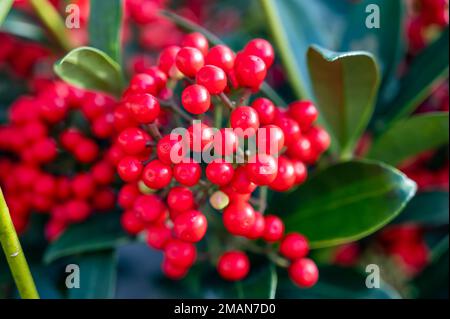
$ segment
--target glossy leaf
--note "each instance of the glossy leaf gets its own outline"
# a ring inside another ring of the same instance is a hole
[[[87,89],[107,92],[117,96],[121,94],[122,88],[122,77],[120,67],[116,62],[103,52],[97,49],[90,47],[80,47],[71,51],[54,65],[55,73],[62,79],[70,84]]]
[[[395,223],[417,223],[428,226],[432,226],[449,225],[449,192],[442,192],[436,191],[434,192],[424,192],[420,193],[413,198],[407,206],[404,211],[395,221]]]
[[[91,46],[103,51],[120,64],[121,56],[121,37],[122,5],[122,0],[111,0],[107,1],[101,0],[90,0],[89,34]]]
[[[386,106],[386,114],[377,125],[377,130],[382,130],[386,122],[391,122],[405,117],[412,113],[428,96],[434,85],[448,76],[449,66],[449,40],[448,42],[449,33],[448,26],[440,37],[432,44],[426,48],[412,61],[408,71],[401,81],[398,95]]]
[[[332,148],[343,157],[350,157],[358,139],[365,129],[373,112],[375,99],[379,84],[379,72],[376,62],[371,54],[357,51],[344,53],[333,52],[313,45],[308,51],[308,66],[318,107],[332,138]]]
[[[44,255],[44,262],[49,263],[59,258],[73,255],[81,253],[93,252],[106,249],[112,248],[127,242],[129,238],[124,232],[120,224],[120,216],[114,212],[108,214],[95,216],[83,223],[70,226],[59,238],[48,247]]]
[[[69,291],[69,299],[109,299],[114,297],[117,273],[117,260],[114,250],[107,250],[105,251],[97,252],[94,254],[85,254],[78,257],[75,263],[79,266],[80,276],[80,287],[71,289]]]
[[[407,119],[397,122],[380,136],[374,142],[367,156],[369,158],[376,159],[395,166],[407,159],[425,151],[435,149],[448,143],[449,139],[449,117],[447,112],[443,113],[430,113],[421,115],[417,115]]]
[[[349,161],[329,167],[312,176],[306,183],[293,192],[285,195],[280,195],[270,206],[269,211],[280,211],[280,207],[283,207],[284,219],[287,231],[296,231],[306,235],[312,248],[319,248],[332,246],[354,241],[369,235],[379,229],[397,216],[413,196],[416,190],[416,184],[399,171],[382,163],[367,161]]]
[[[2,0],[0,3],[0,27],[6,18],[11,8],[14,1],[15,0]]]

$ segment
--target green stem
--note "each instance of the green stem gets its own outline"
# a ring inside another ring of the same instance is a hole
[[[47,29],[51,32],[57,42],[63,50],[70,51],[73,47],[69,40],[69,36],[64,22],[62,18],[58,12],[51,3],[47,0],[30,0],[30,3],[38,16]]]
[[[38,299],[39,297],[28,265],[20,244],[18,237],[11,219],[10,213],[3,195],[1,188],[0,189],[0,241],[12,274],[21,298],[26,299]]]

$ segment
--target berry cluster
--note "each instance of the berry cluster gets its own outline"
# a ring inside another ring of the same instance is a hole
[[[115,196],[111,187],[115,174],[112,160],[114,154],[107,152],[108,140],[114,132],[112,111],[115,103],[113,99],[103,94],[89,92],[71,87],[63,83],[54,82],[35,96],[21,96],[9,109],[9,123],[0,127],[0,151],[2,155],[0,162],[0,181],[11,210],[13,221],[18,231],[24,231],[31,212],[50,214],[50,219],[46,226],[46,235],[49,240],[55,240],[69,224],[85,221],[91,213],[111,210],[115,204]]]
[[[289,275],[295,283],[302,287],[313,286],[318,278],[318,270],[313,261],[305,258],[309,250],[306,238],[297,233],[285,234],[283,221],[277,215],[265,214],[264,188],[283,192],[303,183],[307,177],[307,166],[315,163],[331,142],[326,131],[315,124],[319,112],[310,101],[297,101],[284,108],[276,106],[268,98],[258,97],[249,103],[252,95],[258,92],[275,57],[273,47],[264,39],[253,39],[237,54],[223,44],[210,48],[207,40],[201,33],[191,33],[182,38],[180,46],[169,46],[161,52],[156,66],[152,66],[133,76],[114,112],[114,125],[117,131],[117,138],[112,148],[116,155],[117,172],[125,183],[118,195],[119,204],[125,211],[122,217],[123,227],[133,235],[146,230],[148,246],[164,251],[163,271],[169,278],[182,279],[197,258],[196,244],[205,236],[208,226],[207,213],[200,211],[207,197],[214,210],[223,211],[222,218],[224,227],[229,234],[253,240],[262,240],[270,244],[280,243],[278,254],[289,267]],[[230,280],[242,280],[250,270],[249,259],[244,252],[234,249],[222,254],[217,263],[218,272],[224,278]],[[253,206],[253,193],[260,193],[259,212]],[[210,161],[201,162],[195,154],[213,154]],[[175,137],[172,130],[181,126],[185,130]],[[227,123],[221,118],[223,114],[228,115]],[[257,145],[253,148],[249,148],[250,140]],[[178,100],[175,92],[182,91]]]
[[[407,33],[410,49],[413,53],[419,51],[427,45],[429,36],[428,34],[433,32],[433,28],[443,28],[449,24],[449,5],[448,0],[415,0],[413,3],[413,14],[408,23],[407,29]]]

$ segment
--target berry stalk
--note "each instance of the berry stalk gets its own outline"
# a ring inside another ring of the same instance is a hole
[[[0,241],[12,274],[21,298],[26,299],[40,299],[34,283],[30,270],[23,252],[16,232],[12,222],[8,208],[1,189],[0,187]]]

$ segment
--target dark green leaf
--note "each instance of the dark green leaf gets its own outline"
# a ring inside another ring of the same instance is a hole
[[[14,1],[15,0],[2,0],[0,3],[0,27],[6,18],[11,8]]]
[[[42,28],[35,23],[30,17],[23,13],[16,10],[16,11],[12,10],[9,14],[7,18],[2,25],[0,30],[28,40],[41,42],[39,43],[47,45],[49,44],[48,37]]]
[[[107,1],[101,0],[90,0],[90,7],[89,32],[91,46],[92,46],[103,51],[120,64],[121,58],[121,42],[120,38],[122,15],[122,0],[111,0]]]
[[[89,47],[80,47],[71,51],[64,57],[54,65],[55,72],[60,78],[69,83],[86,89],[103,91],[117,96],[121,94],[123,84],[120,66],[105,53],[97,49]]]
[[[80,288],[75,288],[69,289],[69,299],[106,299],[113,298],[115,293],[117,272],[117,260],[114,250],[108,250],[106,251],[98,252],[91,254],[85,254],[78,257],[76,262],[79,267],[80,275]]]
[[[395,166],[407,159],[425,151],[435,149],[448,143],[449,139],[449,118],[447,112],[439,113],[419,115],[397,122],[374,141],[367,157],[385,162]]]
[[[380,281],[380,288],[372,289],[367,288],[365,283],[367,274],[362,273],[350,268],[328,267],[324,267],[319,270],[320,275],[318,283],[313,287],[309,289],[301,289],[292,284],[286,275],[282,276],[277,293],[277,298],[296,299],[396,299],[400,298],[399,294],[390,286],[386,282]]]
[[[332,148],[344,157],[350,157],[358,139],[365,129],[373,112],[374,104],[379,83],[379,72],[376,62],[371,54],[364,52],[356,52],[340,53],[334,52],[314,46],[308,50],[308,65],[314,91],[319,109],[332,138]]]
[[[394,98],[392,102],[387,105],[385,109],[387,113],[377,126],[377,130],[382,130],[386,122],[391,122],[407,116],[413,112],[426,98],[435,84],[448,76],[449,64],[449,40],[448,42],[449,33],[448,26],[438,40],[422,51],[412,62],[406,75],[401,80],[399,91],[398,95]]]
[[[120,216],[114,212],[107,214],[99,214],[80,224],[73,225],[66,230],[59,239],[58,239],[48,247],[44,255],[44,262],[49,263],[59,258],[77,254],[97,251],[115,247],[128,241],[129,237],[124,232],[120,224]]]
[[[399,214],[416,192],[416,184],[399,171],[382,163],[367,161],[352,161],[335,165],[327,168],[310,177],[306,183],[293,192],[279,196],[275,202],[271,203],[272,211],[279,211],[283,206],[284,220],[288,231],[297,231],[304,234],[310,241],[311,248],[321,248],[354,241],[369,235],[389,222]]]

